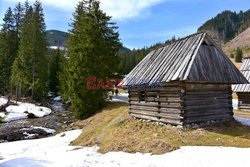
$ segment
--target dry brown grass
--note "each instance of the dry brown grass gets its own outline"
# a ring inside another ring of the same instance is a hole
[[[234,58],[230,58],[230,59],[235,66],[236,66],[239,70],[242,65],[242,63],[240,62],[235,62]]]
[[[223,48],[223,49],[229,56],[232,52],[233,54],[235,51],[238,47],[243,49],[244,55],[245,57],[249,57],[250,55],[250,28],[249,28],[243,32],[235,37],[235,38],[228,42]]]
[[[250,111],[240,110],[234,110],[234,114],[237,116],[246,118],[250,119]]]
[[[156,125],[150,122],[144,122],[139,120],[135,120],[129,117],[127,110],[128,110],[127,104],[112,104],[101,112],[86,120],[77,122],[74,126],[83,128],[83,133],[76,140],[72,142],[73,145],[88,146],[99,145],[99,151],[103,153],[111,151],[140,152],[147,153],[160,154],[172,151],[177,149],[181,146],[221,146],[244,147],[250,147],[250,127],[243,126],[233,121],[222,124],[211,125],[202,129],[184,129],[167,125]]]

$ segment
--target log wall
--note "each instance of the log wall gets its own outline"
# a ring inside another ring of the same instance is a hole
[[[146,88],[144,89],[129,89],[129,112],[131,116],[138,118],[144,119],[176,125],[183,125],[187,124],[196,123],[206,122],[212,120],[219,120],[228,119],[232,117],[232,107],[231,86],[226,84],[197,84],[178,82],[163,84],[163,87],[159,89]]]
[[[182,125],[182,116],[180,115],[182,111],[182,104],[183,102],[181,94],[181,88],[179,83],[171,83],[167,85],[165,85],[159,89],[148,88],[144,89],[130,89],[129,92],[129,112],[131,116],[138,118],[161,122],[165,123],[169,123],[175,125]],[[144,100],[139,96],[141,96],[141,92],[145,93]]]
[[[183,107],[184,111],[185,111],[183,115],[185,119],[183,123],[185,124],[196,123],[200,123],[209,121],[213,120],[217,121],[222,120],[226,120],[231,119],[233,115],[232,104],[232,94],[231,85],[229,84],[196,84],[189,83],[185,84],[184,106]]]
[[[242,93],[238,92],[237,94],[238,98],[238,109],[248,111],[250,111],[250,93]]]

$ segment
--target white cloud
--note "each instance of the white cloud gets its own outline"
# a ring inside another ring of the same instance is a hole
[[[155,5],[163,2],[167,0],[100,0],[101,2],[101,8],[115,19],[118,20],[132,18],[141,15],[145,9],[149,8],[154,5]],[[47,5],[63,9],[63,10],[72,11],[74,10],[74,8],[79,0],[39,0],[45,5]],[[6,0],[4,1],[13,2],[23,2],[26,0]],[[33,2],[36,0],[29,0],[29,2]]]
[[[114,17],[116,19],[131,18],[139,15],[144,13],[143,12],[144,10],[152,6],[160,3],[166,0],[101,0],[101,6],[103,10],[107,11],[107,13]]]

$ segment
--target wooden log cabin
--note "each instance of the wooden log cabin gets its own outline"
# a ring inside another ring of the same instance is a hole
[[[129,113],[132,117],[171,124],[185,126],[194,123],[202,123],[214,120],[215,121],[227,120],[233,118],[232,105],[232,93],[231,84],[245,84],[249,82],[246,79],[230,60],[206,33],[198,33],[177,41],[159,49],[152,51],[127,75],[122,84],[125,89],[128,89],[129,95]]]
[[[237,94],[238,98],[238,109],[248,111],[250,111],[250,84],[237,84],[232,86],[233,92],[235,92]],[[240,69],[241,72],[249,82],[250,80],[250,58],[248,57],[243,59],[243,63]]]

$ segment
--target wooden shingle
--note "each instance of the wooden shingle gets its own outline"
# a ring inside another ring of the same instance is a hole
[[[236,84],[247,84],[248,82],[246,79],[230,60],[213,41],[206,33],[198,33],[177,41],[166,46],[162,48],[152,51],[130,72],[124,80],[123,85],[124,87],[132,85],[151,84],[157,82],[186,81],[187,82],[196,82]]]

